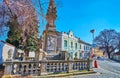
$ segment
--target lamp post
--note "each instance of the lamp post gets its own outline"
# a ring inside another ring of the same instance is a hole
[[[94,48],[94,55],[95,53],[95,49],[96,45],[94,43],[94,36],[95,30],[93,29],[89,31],[91,32],[93,37],[92,48]],[[98,63],[97,62],[96,57],[95,55],[94,62],[94,68],[98,68]]]
[[[92,49],[94,45],[94,36],[95,30],[93,29],[89,31],[92,33],[93,40],[92,41]],[[94,54],[95,52],[95,46],[94,48]]]

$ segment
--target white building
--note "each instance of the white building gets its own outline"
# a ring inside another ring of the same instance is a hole
[[[72,60],[76,58],[79,59],[83,58],[87,58],[89,53],[91,49],[90,50],[91,46],[91,45],[87,43],[80,40],[79,38],[75,37],[72,31],[70,31],[67,33],[63,32],[59,32],[58,35],[58,46],[59,52],[60,50],[62,54],[62,58],[66,60],[70,55],[70,59]]]
[[[91,44],[85,42],[79,39],[78,41],[79,45],[79,57],[82,58],[88,58],[90,53],[92,52],[92,48]]]

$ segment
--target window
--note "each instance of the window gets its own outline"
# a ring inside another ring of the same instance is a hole
[[[71,48],[73,48],[73,42],[71,42]]]
[[[84,45],[84,51],[86,49]]]
[[[79,57],[82,57],[82,53],[79,53]]]
[[[77,43],[75,43],[75,49],[77,49]]]
[[[86,51],[88,47],[86,45]]]
[[[89,46],[88,45],[87,50],[89,50]]]
[[[80,50],[81,48],[81,43],[80,45]]]
[[[67,40],[64,40],[64,48],[67,48]]]
[[[88,48],[90,47],[86,46],[86,50],[88,50]]]

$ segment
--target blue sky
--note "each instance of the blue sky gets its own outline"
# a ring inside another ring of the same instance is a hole
[[[69,32],[67,31],[72,30],[74,33],[74,35],[79,37],[83,40],[90,43],[92,42],[92,34],[90,32],[91,29],[95,29],[96,30],[95,35],[96,37],[99,33],[99,32],[103,30],[104,29],[114,29],[119,32],[120,32],[120,0],[61,0],[63,6],[57,9],[58,11],[57,16],[58,14],[58,17],[56,23],[57,29],[58,31],[62,31]]]
[[[57,6],[57,16],[58,16],[56,20],[56,25],[57,31],[62,31],[69,32],[67,31],[71,30],[73,31],[75,36],[79,37],[83,40],[90,43],[92,42],[92,34],[90,32],[91,29],[95,29],[96,30],[95,35],[96,37],[99,33],[99,32],[103,30],[104,29],[114,29],[119,32],[120,32],[120,0],[57,0],[55,1],[60,1],[61,3],[59,4],[63,6],[61,7]],[[0,39],[5,40],[5,37],[3,36],[1,36]],[[44,27],[42,28],[41,26],[41,30],[45,28]]]

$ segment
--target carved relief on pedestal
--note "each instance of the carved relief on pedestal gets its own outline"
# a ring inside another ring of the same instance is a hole
[[[7,53],[7,56],[6,61],[11,61],[12,59],[12,54],[13,50],[11,49],[9,49]]]
[[[48,42],[47,45],[47,50],[50,50],[55,51],[56,47],[56,41],[57,41],[55,37],[49,36],[48,35],[47,42]]]
[[[8,59],[11,59],[12,54],[12,50],[11,48],[8,52]]]

